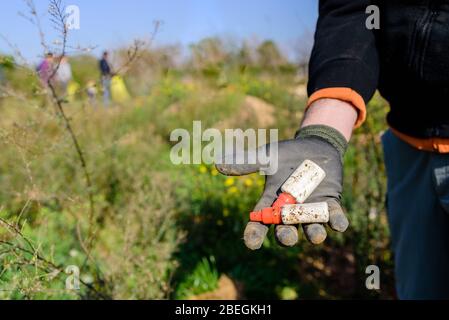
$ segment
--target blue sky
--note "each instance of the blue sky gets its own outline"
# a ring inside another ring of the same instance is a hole
[[[114,48],[129,43],[132,39],[150,34],[155,20],[161,20],[163,24],[156,38],[156,44],[168,44],[177,43],[186,46],[205,37],[218,35],[235,39],[272,39],[278,42],[285,51],[292,50],[294,43],[305,32],[313,32],[317,17],[317,0],[64,0],[65,5],[77,5],[80,9],[81,30],[71,31],[70,40],[71,45],[98,46],[96,54],[105,48]],[[36,28],[18,14],[20,12],[27,13],[27,8],[23,0],[2,1],[0,13],[0,35],[5,37],[20,49],[27,59],[34,60],[42,53]],[[47,42],[55,41],[56,36],[48,22],[48,0],[34,0],[40,14],[47,34]],[[11,52],[10,46],[0,37],[0,52]]]

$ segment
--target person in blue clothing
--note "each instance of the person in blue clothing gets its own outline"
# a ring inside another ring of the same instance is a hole
[[[102,54],[102,58],[99,63],[100,70],[102,79],[103,97],[104,104],[105,106],[109,106],[111,98],[111,81],[113,74],[108,58],[110,54],[106,51]]]

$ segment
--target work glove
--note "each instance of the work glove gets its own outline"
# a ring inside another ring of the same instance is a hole
[[[271,207],[281,192],[280,188],[296,169],[306,160],[311,160],[321,167],[326,172],[326,177],[306,201],[308,203],[327,202],[330,216],[329,225],[331,229],[343,233],[348,227],[349,223],[340,204],[342,189],[343,166],[342,159],[347,147],[347,141],[341,133],[330,127],[321,125],[307,126],[296,133],[295,139],[276,143],[278,152],[273,154],[278,157],[278,169],[273,175],[266,175],[265,187],[262,196],[253,210],[258,211],[264,208]],[[261,170],[264,165],[257,161],[253,164],[248,163],[240,164],[235,164],[236,154],[225,156],[221,164],[216,165],[218,171],[224,175],[233,176],[247,175]],[[269,229],[266,225],[259,222],[248,222],[244,232],[244,240],[247,247],[252,250],[256,250],[261,247]],[[297,226],[283,225],[276,225],[275,230],[275,236],[279,244],[288,247],[294,246],[299,239]],[[313,244],[320,244],[326,239],[327,235],[325,226],[321,224],[308,224],[302,226],[307,239]],[[270,157],[270,145],[257,151],[266,153]]]

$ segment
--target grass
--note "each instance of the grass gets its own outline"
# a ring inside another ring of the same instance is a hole
[[[218,286],[219,274],[217,270],[215,265],[215,261],[214,257],[207,258],[203,257],[197,265],[196,265],[191,273],[189,273],[183,281],[178,287],[176,291],[176,299],[187,299],[199,294],[214,291]]]

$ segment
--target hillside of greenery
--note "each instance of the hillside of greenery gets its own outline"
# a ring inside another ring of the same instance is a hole
[[[51,98],[45,95],[31,68],[18,67],[11,58],[3,59],[4,80],[0,104],[0,299],[133,299],[260,298],[277,299],[394,298],[392,259],[389,244],[384,202],[385,182],[380,136],[386,127],[384,120],[387,107],[381,98],[375,97],[368,108],[368,120],[363,127],[357,130],[345,159],[345,188],[343,201],[352,225],[345,234],[330,233],[324,245],[313,247],[302,237],[297,247],[288,249],[279,247],[271,234],[259,252],[251,252],[243,245],[242,236],[248,216],[263,188],[264,178],[257,175],[235,178],[221,176],[211,165],[173,165],[170,160],[170,132],[178,127],[192,130],[192,122],[200,119],[204,128],[277,128],[281,139],[290,139],[298,128],[306,103],[304,67],[288,63],[274,43],[267,41],[254,50],[243,47],[231,52],[224,50],[217,39],[207,39],[193,46],[189,63],[179,65],[174,62],[175,47],[147,50],[123,76],[131,98],[104,109],[99,94],[97,104],[89,103],[84,89],[90,80],[99,82],[96,58],[85,54],[70,57],[77,90],[63,102],[63,107],[84,156],[91,183],[89,187],[70,132]],[[366,267],[373,264],[381,267],[381,291],[370,291],[365,288]],[[67,290],[66,283],[71,276],[70,265],[79,268],[80,290]]]

